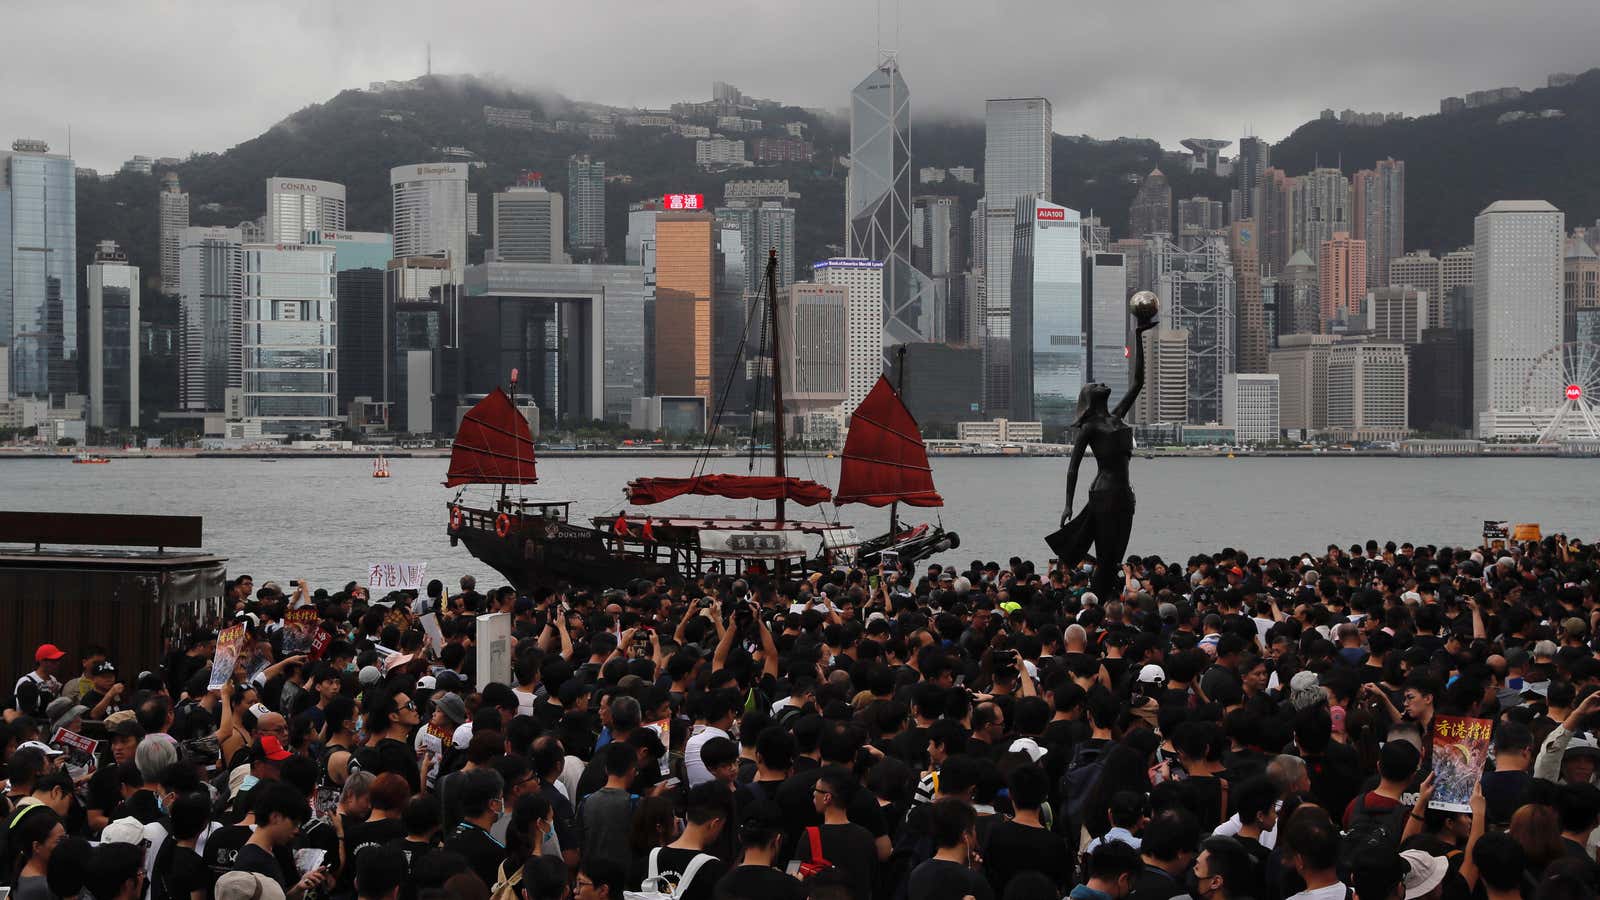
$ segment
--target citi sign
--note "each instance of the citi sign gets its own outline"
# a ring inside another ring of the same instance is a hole
[[[1036,212],[1036,219],[1040,221],[1059,221],[1064,222],[1066,219],[1066,210],[1063,208],[1039,208]]]

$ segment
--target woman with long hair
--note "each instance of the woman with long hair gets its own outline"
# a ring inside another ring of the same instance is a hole
[[[1099,382],[1084,385],[1079,394],[1077,416],[1073,424],[1074,443],[1068,474],[1065,505],[1060,520],[1060,530],[1045,539],[1064,565],[1074,566],[1086,556],[1092,544],[1096,558],[1091,587],[1104,603],[1121,596],[1124,584],[1120,567],[1129,541],[1136,500],[1127,474],[1134,446],[1132,428],[1124,420],[1144,385],[1144,360],[1143,333],[1156,327],[1153,308],[1148,315],[1141,317],[1134,336],[1135,358],[1131,387],[1113,411],[1107,408],[1111,388]],[[1097,475],[1090,488],[1088,501],[1075,518],[1071,513],[1079,471],[1086,449],[1094,453]]]
[[[48,885],[47,877],[50,858],[55,848],[66,834],[63,824],[54,812],[41,803],[21,807],[9,821],[8,844],[10,848],[10,864],[8,869],[13,887],[11,900],[53,900],[54,896]]]
[[[1535,884],[1540,880],[1546,867],[1566,854],[1558,814],[1553,807],[1540,803],[1531,803],[1516,809],[1507,831],[1523,849],[1528,876]]]
[[[537,793],[527,793],[517,798],[506,834],[506,857],[498,873],[498,884],[519,877],[528,860],[543,855],[547,837],[553,834],[555,816],[553,807],[545,797]]]
[[[681,828],[676,816],[675,803],[670,797],[655,796],[643,798],[635,811],[629,837],[632,862],[630,866],[628,884],[638,883],[646,873],[647,858],[651,850],[665,846],[678,838]]]

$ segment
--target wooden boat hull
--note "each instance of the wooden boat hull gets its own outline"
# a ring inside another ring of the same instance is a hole
[[[460,523],[447,526],[451,544],[462,543],[471,555],[503,575],[519,592],[535,588],[574,585],[598,588],[624,587],[634,580],[664,578],[676,582],[682,577],[676,567],[618,551],[605,533],[573,523],[538,517],[507,517],[507,533],[502,537],[496,530],[498,514],[491,510],[461,508]]]

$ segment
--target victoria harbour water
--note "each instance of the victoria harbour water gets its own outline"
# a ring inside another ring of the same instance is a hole
[[[1132,461],[1138,508],[1130,552],[1181,558],[1231,545],[1267,557],[1375,539],[1450,544],[1477,543],[1484,519],[1540,523],[1546,534],[1563,531],[1588,540],[1600,538],[1600,459],[1427,459],[1321,458],[1169,458]],[[391,479],[373,479],[369,459],[118,459],[108,465],[74,466],[63,459],[0,460],[0,507],[7,510],[202,515],[206,550],[229,558],[230,574],[249,573],[257,582],[301,578],[331,590],[364,576],[368,562],[383,560],[427,562],[430,575],[452,583],[465,573],[490,586],[503,580],[446,538],[447,503],[456,493],[441,486],[447,463],[443,458],[391,459]],[[904,510],[906,522],[931,521],[936,514],[962,537],[962,546],[941,560],[964,564],[972,559],[1048,558],[1043,537],[1057,527],[1063,499],[1067,459],[944,458],[934,461],[934,477],[947,505],[941,510]],[[529,498],[573,501],[573,519],[614,514],[623,507],[622,487],[633,476],[690,474],[694,460],[675,458],[553,458],[539,462],[540,484],[525,489]],[[770,504],[685,496],[654,509],[676,515],[751,514]],[[862,537],[880,533],[888,519],[886,510],[828,507],[826,514],[858,526]],[[836,484],[838,460],[803,458],[790,460],[790,474]],[[711,471],[746,472],[745,460],[715,459]],[[1085,501],[1094,465],[1086,459],[1077,502]],[[486,503],[494,495],[489,488],[474,488],[467,499]]]

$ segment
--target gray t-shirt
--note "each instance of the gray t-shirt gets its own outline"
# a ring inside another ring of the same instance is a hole
[[[632,814],[637,802],[626,790],[608,787],[600,789],[582,801],[579,812],[580,828],[583,839],[583,859],[607,858],[617,862],[626,868],[630,864],[629,836]]]
[[[47,878],[40,876],[23,877],[18,880],[12,895],[12,900],[54,900],[54,896],[48,887]]]

